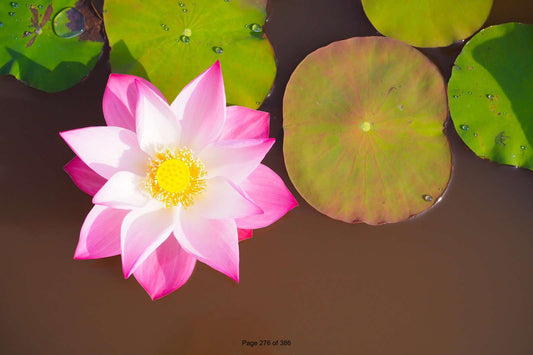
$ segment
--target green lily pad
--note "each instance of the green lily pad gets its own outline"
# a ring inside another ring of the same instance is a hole
[[[31,3],[19,1],[4,1],[0,3],[0,75],[6,75],[10,74],[30,86],[49,92],[57,92],[68,88],[76,84],[90,72],[98,60],[103,47],[103,41],[100,30],[102,23],[94,13],[88,0],[73,1],[69,0],[56,0],[52,1],[40,0]]]
[[[485,28],[468,42],[455,62],[448,88],[451,116],[459,136],[478,156],[498,163],[522,167],[533,170],[533,25],[509,23]]]
[[[483,25],[489,14],[494,0],[362,0],[365,12],[371,22],[378,31],[387,36],[398,39],[417,47],[436,47],[447,46],[459,40],[467,38]]]
[[[106,29],[112,49],[110,59],[113,72],[138,75],[147,79],[156,85],[169,100],[173,100],[185,85],[210,66],[218,59],[221,63],[224,78],[228,103],[257,108],[265,98],[271,89],[276,73],[276,66],[272,46],[265,36],[262,27],[267,15],[267,0],[186,0],[182,2],[172,0],[158,1],[124,0],[106,0],[104,10]]]
[[[399,41],[381,37],[362,37],[336,42],[315,51],[305,58],[292,75],[286,89],[283,106],[284,122],[284,154],[288,173],[296,188],[308,203],[326,215],[347,222],[364,222],[370,224],[378,224],[402,221],[429,208],[437,202],[444,191],[450,178],[452,162],[449,141],[442,131],[447,115],[446,93],[443,80],[437,68],[423,55],[415,49]]]

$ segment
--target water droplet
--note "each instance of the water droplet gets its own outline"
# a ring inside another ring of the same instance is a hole
[[[217,46],[213,47],[212,46],[212,50],[217,54],[222,54],[223,52],[223,48],[219,47],[215,47]]]
[[[0,28],[3,27],[3,22],[0,21]]]
[[[180,39],[183,43],[189,43],[190,41],[190,37],[188,36],[182,35],[181,34]]]
[[[8,15],[12,17],[16,16],[15,15],[15,12],[8,12]]]
[[[31,35],[33,33],[29,31],[25,31],[23,34],[23,37],[27,37]]]
[[[185,4],[183,2],[179,2],[179,6],[181,7],[185,7]]]
[[[521,150],[525,150],[528,148],[526,146],[522,145],[520,147]]]
[[[472,95],[472,92],[470,91],[467,93],[470,95]]]
[[[479,136],[478,135],[478,133],[474,132],[473,135],[475,137]]]
[[[257,33],[262,32],[262,28],[259,24],[255,23],[249,25],[250,30]]]
[[[57,13],[52,22],[54,33],[58,36],[65,39],[76,37],[80,35],[84,32],[85,28],[85,18],[76,8],[68,7]]]
[[[456,99],[460,97],[457,95],[453,95],[453,99],[454,98]]]
[[[13,8],[17,8],[18,7],[18,3],[14,2],[11,2],[10,4]]]
[[[431,195],[425,194],[423,195],[422,196],[423,200],[427,202],[431,202],[433,199],[433,197]]]
[[[188,11],[188,9],[184,8],[181,10],[185,13],[189,12]]]
[[[164,29],[162,30],[169,31],[169,27],[165,24],[161,24],[161,27]]]
[[[40,4],[39,6],[38,4],[38,9],[43,9],[44,7],[44,6]]]
[[[460,127],[461,130],[467,131],[469,130],[469,126],[465,124],[461,124]]]
[[[492,101],[494,98],[495,97],[491,94],[487,94],[486,97],[490,100]]]

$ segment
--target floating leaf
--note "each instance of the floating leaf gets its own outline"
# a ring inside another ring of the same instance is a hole
[[[509,23],[484,29],[470,40],[456,60],[448,88],[451,115],[459,136],[478,156],[503,164],[533,169],[533,25]]]
[[[483,25],[489,14],[494,0],[362,0],[363,7],[369,19],[378,31],[387,36],[398,39],[417,47],[436,47],[449,45],[456,41],[467,38]]]
[[[4,1],[0,3],[0,74],[4,75],[11,74],[28,85],[49,92],[57,92],[68,88],[74,85],[87,75],[97,62],[103,47],[103,41],[100,30],[102,23],[94,13],[88,0],[81,0],[77,2],[70,0],[58,0],[50,1],[42,0],[30,3],[13,1]]]
[[[443,132],[443,124],[447,116],[446,95],[443,80],[437,68],[422,54],[402,42],[382,37],[365,37],[344,40],[319,49],[305,58],[292,75],[286,89],[283,106],[285,139],[284,152],[288,172],[299,193],[314,207],[328,216],[347,222],[364,222],[370,224],[390,223],[404,220],[431,207],[444,192],[451,174],[451,154],[448,140]]]
[[[173,100],[185,85],[217,60],[221,62],[225,80],[228,103],[257,108],[262,102],[271,89],[276,72],[276,66],[272,47],[263,32],[262,25],[265,21],[267,0],[196,0],[174,1],[106,0],[104,13],[107,32],[111,46],[111,64],[113,72],[132,74],[144,77],[154,83],[169,100]]]

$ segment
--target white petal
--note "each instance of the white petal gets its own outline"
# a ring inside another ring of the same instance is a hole
[[[233,185],[227,180],[221,177],[217,177],[212,179],[208,179],[206,189],[202,194],[196,197],[192,205],[187,208],[189,214],[193,214],[204,218],[215,219],[240,218],[251,216],[263,213],[263,210],[246,197],[243,192]]]
[[[182,144],[197,152],[210,142],[214,141],[220,134],[225,121],[226,109],[226,101],[220,63],[217,61],[216,63],[186,86],[181,92],[171,105],[172,110],[181,121],[183,133],[182,136]]]
[[[166,102],[153,91],[140,81],[136,81],[138,93],[138,98],[136,112],[136,131],[138,136],[139,144],[142,150],[153,156],[155,152],[164,148],[174,148],[179,146],[181,128],[178,120]]]
[[[131,209],[143,206],[150,200],[147,195],[143,190],[144,177],[125,171],[123,172],[119,172],[113,175],[94,196],[93,203],[119,209]]]
[[[180,227],[174,230],[174,234],[183,248],[199,260],[232,278],[238,282],[239,276],[239,256],[237,227],[233,220],[211,220],[188,214],[185,210],[181,215],[180,219],[181,223]]]
[[[131,211],[124,219],[121,230],[121,242],[123,271],[126,278],[130,276],[140,264],[166,240],[172,232],[174,225],[174,210],[171,208],[162,208],[149,204],[149,206]]]
[[[208,173],[208,177],[222,176],[237,184],[244,180],[249,174],[257,168],[274,143],[276,139],[270,139],[252,139],[224,141],[215,142],[208,145],[199,155],[200,160],[205,164]]]

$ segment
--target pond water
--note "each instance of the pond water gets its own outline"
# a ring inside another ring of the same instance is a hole
[[[295,353],[302,354],[533,354],[533,172],[479,160],[459,139],[451,123],[446,126],[454,154],[454,174],[443,200],[427,213],[406,222],[378,227],[345,224],[328,218],[315,211],[296,194],[301,205],[276,224],[255,232],[252,240],[241,243],[241,280],[239,285],[206,266],[199,264],[188,283],[176,292],[154,303],[134,279],[123,280],[119,257],[90,261],[72,261],[81,223],[92,205],[89,197],[78,190],[61,168],[74,155],[58,136],[59,131],[103,123],[101,100],[109,71],[106,52],[89,78],[65,92],[50,95],[27,87],[10,77],[0,77],[0,229],[1,243],[0,352],[14,354],[86,354],[90,353],[167,354]],[[274,89],[261,108],[271,113],[271,136],[278,140],[265,162],[293,189],[284,168],[282,150],[282,99],[286,83],[297,64],[310,52],[331,42],[355,36],[377,35],[357,0],[271,0],[271,17],[265,29],[276,51],[279,68]],[[488,24],[520,21],[533,24],[533,3],[527,0],[496,0]],[[461,43],[446,48],[421,50],[437,64],[447,81],[455,58],[462,48]],[[249,348],[241,341],[290,340],[290,345]]]

